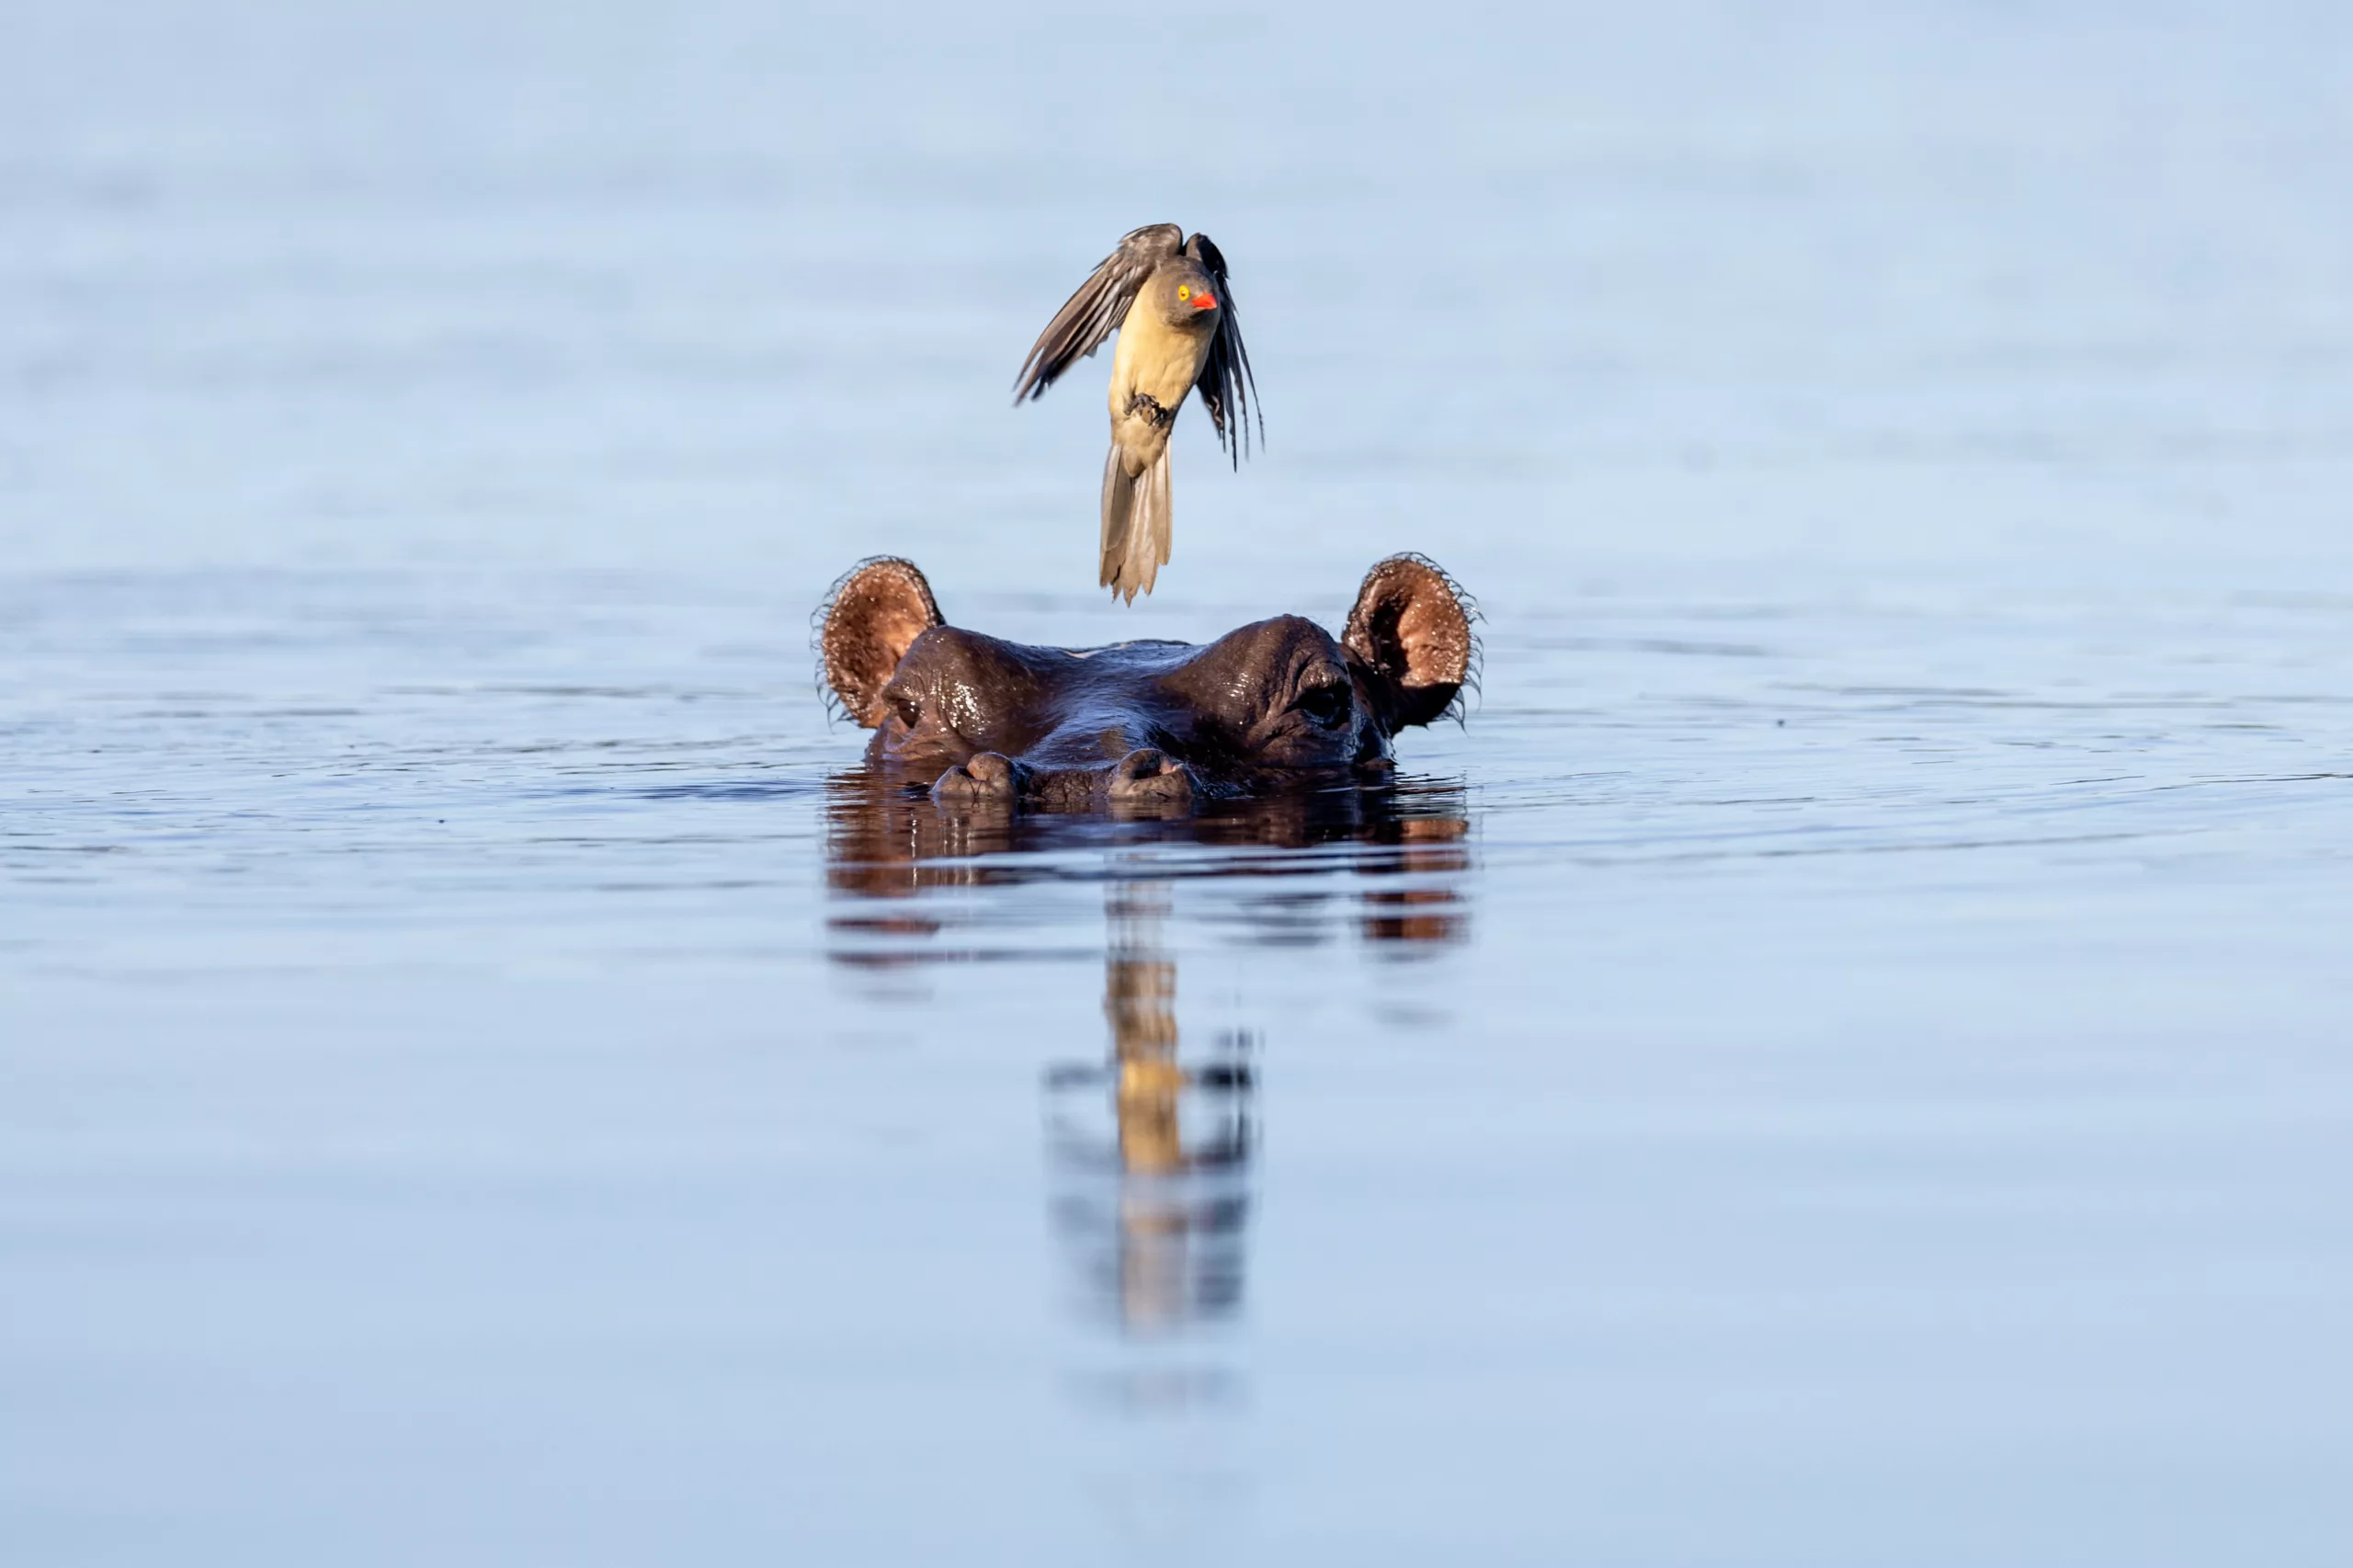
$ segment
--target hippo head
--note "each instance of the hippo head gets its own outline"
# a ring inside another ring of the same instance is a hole
[[[881,557],[861,563],[840,581],[820,612],[816,642],[826,684],[847,715],[874,732],[868,758],[949,802],[995,801],[1063,809],[1251,794],[1299,780],[1386,772],[1394,733],[1449,714],[1473,671],[1472,604],[1432,562],[1404,554],[1381,562],[1366,576],[1340,638],[1296,614],[1254,622],[1204,645],[1148,640],[1083,651],[1017,644],[946,624],[925,576],[908,561]]]

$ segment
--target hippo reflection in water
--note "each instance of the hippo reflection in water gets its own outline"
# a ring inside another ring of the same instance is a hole
[[[1406,777],[1368,789],[1286,790],[1203,802],[1197,811],[1082,813],[935,809],[876,768],[858,767],[829,779],[824,817],[829,961],[895,992],[915,975],[988,958],[1043,960],[1060,973],[1065,951],[986,937],[997,899],[1042,883],[1067,896],[1077,881],[1100,880],[1106,919],[1102,1008],[1110,1040],[1089,1062],[1069,1053],[1048,1069],[1044,1082],[1052,1227],[1088,1316],[1105,1315],[1124,1333],[1159,1336],[1230,1318],[1244,1309],[1260,1119],[1256,1090],[1258,1028],[1230,1028],[1179,1043],[1179,949],[1165,933],[1181,884],[1197,917],[1289,949],[1356,938],[1387,958],[1428,954],[1468,937],[1472,825],[1460,785]],[[1159,1409],[1225,1394],[1234,1377],[1214,1364],[1143,1363],[1107,1379],[1096,1391]],[[1135,851],[1154,846],[1193,850],[1177,858]],[[1012,1015],[1026,1030],[1033,1015],[1017,1004]],[[1181,864],[1181,879],[1148,873]]]
[[[1415,555],[1383,560],[1366,576],[1340,638],[1296,614],[1254,622],[1205,645],[1148,640],[1083,651],[1021,645],[946,625],[925,576],[908,561],[877,557],[843,577],[820,612],[817,643],[826,682],[848,717],[876,732],[867,755],[875,765],[922,783],[943,803],[997,801],[1067,810],[1249,795],[1304,780],[1386,775],[1394,733],[1451,713],[1475,664],[1474,606],[1437,565]]]

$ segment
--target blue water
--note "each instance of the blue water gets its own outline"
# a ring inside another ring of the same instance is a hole
[[[2353,1539],[2353,292],[2351,26],[2331,7],[1673,6],[1603,11],[881,11],[845,20],[736,4],[478,8],[12,5],[0,58],[0,1540],[10,1563],[1288,1562],[2338,1564]],[[1406,735],[1394,791],[1161,822],[961,817],[874,793],[814,691],[806,618],[844,566],[879,550],[915,558],[955,623],[1039,642],[1206,635],[1284,609],[1338,621],[1364,569],[1400,548],[1436,556],[1479,597],[1485,674],[1465,723]],[[1232,475],[1196,414],[1179,424],[1175,560],[1132,611],[1091,590],[1101,361],[1017,414],[1011,373],[1043,318],[1124,228],[1166,218],[1211,232],[1232,259],[1271,445]],[[1181,99],[1135,87],[1137,60],[1185,62]]]

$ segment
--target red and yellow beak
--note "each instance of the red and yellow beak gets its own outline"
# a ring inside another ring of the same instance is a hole
[[[1198,310],[1217,308],[1218,301],[1211,292],[1203,290],[1193,295],[1189,303]]]

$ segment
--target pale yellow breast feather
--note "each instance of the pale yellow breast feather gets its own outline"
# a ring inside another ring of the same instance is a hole
[[[1135,392],[1149,394],[1165,408],[1174,410],[1196,381],[1209,352],[1211,335],[1207,332],[1186,332],[1168,326],[1158,312],[1140,294],[1122,323],[1115,351],[1108,403],[1115,420],[1123,414]]]

